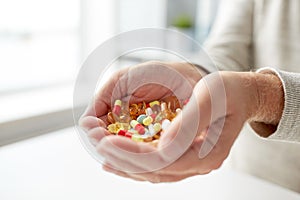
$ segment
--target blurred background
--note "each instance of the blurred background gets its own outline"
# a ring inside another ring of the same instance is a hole
[[[299,199],[299,196],[277,186],[232,170],[225,163],[220,170],[200,177],[193,177],[174,184],[155,184],[136,182],[104,172],[98,162],[92,158],[84,148],[74,128],[73,112],[73,93],[75,80],[80,68],[90,53],[105,41],[119,33],[141,28],[165,28],[177,30],[187,35],[202,44],[208,36],[218,11],[219,0],[0,0],[0,200],[37,200],[70,199],[75,200],[90,199],[141,199],[145,200],[166,199],[184,199],[191,197],[205,199]],[[115,66],[136,64],[149,60],[144,54],[132,53],[115,62]],[[192,54],[196,54],[195,49],[187,47],[187,51]],[[83,111],[86,107],[82,106],[74,110]]]
[[[170,28],[185,33],[200,43],[204,41],[209,32],[217,11],[218,0],[154,0],[150,1],[144,0],[128,0],[124,1],[118,0],[33,0],[0,0],[0,7],[0,131],[0,144],[4,144],[72,125],[72,118],[71,114],[73,86],[76,75],[82,63],[93,50],[104,41],[119,33],[136,29],[149,27],[162,28]],[[142,58],[132,59],[127,63],[144,62]]]

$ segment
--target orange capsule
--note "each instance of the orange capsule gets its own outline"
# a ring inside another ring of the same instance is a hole
[[[175,112],[177,108],[181,108],[180,103],[177,97],[175,96],[168,96],[170,97],[166,97],[161,100],[166,103],[169,110],[172,110],[170,111]]]
[[[109,112],[107,115],[107,121],[111,124],[115,123],[115,120],[113,116],[112,112]]]

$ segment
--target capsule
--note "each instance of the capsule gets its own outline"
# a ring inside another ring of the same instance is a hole
[[[147,107],[145,111],[147,116],[149,116],[153,114],[153,112],[151,108],[149,106],[148,109]]]
[[[153,101],[149,103],[149,106],[152,107],[155,105],[160,105],[160,102],[156,100],[157,101]]]
[[[135,120],[131,120],[130,124],[132,128],[136,130],[136,132],[137,130],[139,134],[144,134],[145,133],[145,129],[142,124],[138,123],[139,122]]]
[[[112,112],[109,112],[107,115],[107,121],[111,124],[115,123],[115,120],[113,116]]]
[[[128,131],[125,133],[125,137],[132,138],[132,136],[133,134]]]
[[[160,123],[154,123],[156,124],[151,124],[148,126],[149,132],[148,132],[151,137],[154,137],[152,136],[156,135],[159,131],[160,133],[161,127]]]
[[[119,116],[121,112],[122,101],[120,100],[116,100],[114,104],[114,107],[112,112],[117,115]]]
[[[125,130],[120,129],[118,132],[118,135],[122,136],[126,136],[125,135],[127,131]]]
[[[150,125],[153,121],[153,118],[151,116],[147,116],[143,121],[143,124],[146,126]]]
[[[118,132],[119,128],[117,125],[118,124],[111,124],[107,126],[108,131],[111,133],[117,134],[116,133]]]
[[[155,132],[158,133],[161,129],[162,127],[160,123],[155,123],[153,126]]]
[[[180,103],[177,97],[175,96],[168,96],[170,97],[166,97],[163,99],[161,100],[167,104],[168,108],[170,111],[175,112],[176,110],[176,109],[181,107],[180,104]]]
[[[146,116],[148,115],[142,114],[138,116],[136,120],[141,124],[142,124],[144,119],[148,117]]]
[[[161,108],[160,104],[153,104],[155,105],[151,106],[151,108],[153,112],[153,113],[158,114],[160,111],[161,113]]]
[[[168,127],[169,127],[171,123],[170,120],[166,119],[165,119],[162,121],[161,128],[164,132]]]
[[[138,142],[142,142],[145,140],[139,135],[133,134],[131,137],[132,140]]]

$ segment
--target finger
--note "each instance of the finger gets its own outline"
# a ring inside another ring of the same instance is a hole
[[[120,170],[118,170],[110,166],[110,164],[106,163],[104,165],[103,163],[102,169],[106,171],[114,174],[125,178],[129,178],[137,181],[145,181],[145,179],[140,178],[133,175],[128,174]]]
[[[92,116],[88,116],[81,118],[79,121],[79,126],[83,128],[87,131],[94,128],[99,127],[99,126],[106,127],[106,125],[103,121],[96,117]]]
[[[199,128],[200,115],[200,111],[197,100],[195,95],[193,95],[189,102],[179,115],[173,120],[171,124],[168,128],[162,135],[158,144],[158,148],[162,153],[163,159],[175,160],[179,158],[191,145],[193,141],[200,131],[201,127]],[[205,110],[201,112],[206,112],[207,106],[207,102],[203,109]]]
[[[97,147],[98,151],[105,159],[105,163],[109,163],[110,167],[114,169],[119,171],[123,171],[124,173],[146,171],[138,166],[134,165],[130,162],[128,162],[129,159],[125,157],[121,157],[121,159],[119,156],[115,156],[115,155],[108,151],[103,151],[99,152],[99,144]]]
[[[199,154],[199,159],[201,159],[201,161],[205,162],[210,165],[209,168],[214,169],[218,169],[222,164],[229,154],[232,146],[242,128],[244,123],[242,118],[238,117],[234,117],[230,115],[226,117],[225,123],[223,129],[222,127],[221,133],[216,143],[213,142],[219,133],[215,133],[215,131],[219,131],[218,128],[219,127],[215,128],[214,127],[209,130],[202,146],[200,149]],[[211,149],[210,151],[206,152],[204,152],[208,150],[206,149]],[[205,147],[204,145],[208,145],[210,147]]]
[[[152,183],[160,183],[173,182],[177,182],[192,176],[198,175],[197,173],[181,174],[177,172],[177,174],[169,175],[163,174],[159,174],[154,172],[152,173],[143,173],[131,174],[127,174],[127,176],[140,180],[148,181]]]
[[[199,155],[199,159],[202,159],[209,154],[217,143],[219,138],[222,133],[225,120],[226,117],[221,117],[210,125],[205,136],[203,144],[200,148]]]
[[[88,106],[83,115],[84,116],[95,116],[100,117],[106,114],[109,110],[114,102],[112,98],[112,92],[113,92],[116,85],[116,83],[120,81],[120,77],[128,70],[128,68],[124,68],[114,73],[108,81],[102,86]]]
[[[175,152],[171,149],[177,148],[182,149],[187,149],[197,134],[201,132],[207,128],[212,121],[215,121],[221,117],[226,116],[226,104],[225,91],[222,79],[218,73],[214,73],[209,75],[202,79],[195,87],[190,102],[186,106],[181,113],[180,117],[176,117],[171,125],[164,135],[162,135],[161,141],[158,146],[158,148],[165,148],[166,157],[172,157],[177,156],[181,153]]]
[[[164,174],[160,174],[155,172],[149,173],[126,173],[122,171],[116,169],[110,166],[111,165],[107,163],[105,164],[104,164],[102,168],[106,171],[117,175],[125,178],[129,178],[138,181],[148,181],[154,183],[173,182],[181,181],[182,180],[192,176],[199,175],[198,173],[194,173],[178,174],[178,171],[177,174],[168,175]]]
[[[89,138],[89,139],[94,146],[96,146],[99,142],[100,141],[104,138],[103,137],[110,135],[110,134],[105,128],[101,127],[95,127],[97,128],[90,129],[87,133],[87,134]]]
[[[160,169],[170,164],[161,158],[160,153],[157,149],[149,144],[143,143],[138,143],[128,139],[124,137],[107,137],[98,144],[97,149],[100,154],[107,154],[112,155],[120,160],[120,161],[125,160],[131,166],[138,167],[140,171],[130,171],[132,172],[139,173],[152,171]],[[128,172],[130,170],[125,168]]]

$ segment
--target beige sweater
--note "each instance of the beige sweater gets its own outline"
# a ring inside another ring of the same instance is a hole
[[[245,126],[233,148],[231,154],[232,164],[236,168],[286,187],[298,192],[300,192],[300,0],[223,0],[219,9],[219,13],[211,34],[205,45],[206,50],[219,69],[224,70],[243,71],[256,70],[262,67],[272,67],[281,79],[283,83],[285,95],[285,102],[283,114],[277,130],[271,137],[266,139],[260,138],[254,132],[248,125]]]

